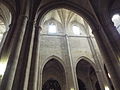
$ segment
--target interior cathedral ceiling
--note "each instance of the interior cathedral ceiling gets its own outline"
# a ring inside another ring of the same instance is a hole
[[[9,88],[16,90],[16,88],[20,90],[24,88],[24,86],[28,88],[34,88],[34,85],[37,80],[37,74],[35,73],[39,65],[37,65],[37,59],[39,55],[33,53],[36,53],[40,50],[37,50],[39,45],[39,34],[40,30],[42,30],[40,25],[39,24],[41,19],[48,13],[47,19],[53,18],[60,22],[65,24],[63,25],[67,25],[73,18],[70,17],[78,18],[76,14],[80,15],[78,23],[84,24],[83,17],[87,21],[92,28],[92,24],[95,24],[92,29],[101,48],[100,48],[105,57],[105,61],[107,65],[109,71],[113,79],[114,84],[117,89],[115,90],[119,90],[119,83],[120,79],[119,74],[119,70],[116,69],[120,67],[119,66],[117,60],[120,55],[118,55],[120,51],[120,42],[119,44],[118,39],[120,40],[117,36],[117,35],[113,33],[113,29],[111,29],[111,25],[106,21],[110,19],[109,14],[116,12],[112,12],[119,8],[120,10],[120,0],[0,0],[0,16],[6,16],[4,17],[3,18],[3,22],[0,22],[1,24],[5,23],[5,26],[7,21],[11,21],[10,33],[8,35],[12,37],[8,37],[5,42],[3,49],[1,56],[3,61],[5,60],[9,60],[9,61],[4,78],[2,84],[2,90],[5,88],[5,90]],[[84,66],[81,67],[83,68],[86,66],[86,68],[91,68],[90,65],[86,65],[87,64],[83,62]],[[90,42],[89,46],[93,46],[91,52],[95,50],[93,47],[94,47],[91,43],[93,41],[88,41]],[[2,5],[2,2],[6,6],[9,10],[5,9]],[[10,9],[11,14],[12,15],[6,14],[8,13]],[[10,16],[12,16],[12,20],[8,20]],[[56,65],[60,67],[56,68],[59,69],[62,67],[60,65]],[[28,86],[23,84],[27,81]],[[54,10],[52,9],[56,10],[51,13],[48,12]],[[4,54],[9,57],[7,57],[6,56],[4,60]],[[63,10],[59,9],[57,8],[64,8]],[[74,12],[70,12],[67,10],[70,10]],[[36,78],[35,82],[32,81]],[[52,65],[56,63],[50,63]],[[49,65],[45,67],[49,68]],[[46,44],[41,43],[45,46]],[[25,77],[23,76],[28,76],[27,75],[30,77]],[[67,36],[66,38],[66,43],[67,41]],[[51,47],[54,43],[50,45]],[[99,65],[99,61],[95,63],[98,63]],[[28,69],[29,73],[26,71]],[[33,76],[33,78],[29,78],[32,76]],[[108,14],[109,15],[104,15],[104,14]],[[45,18],[44,21],[46,21]],[[60,43],[59,46],[61,45]],[[58,51],[60,50],[55,50]],[[94,54],[97,52],[93,53]]]
[[[64,2],[62,3],[69,2],[75,4],[77,5],[75,6],[80,6],[78,7],[84,9],[82,10],[87,10],[85,11],[92,13],[90,14],[95,14],[93,13],[93,9],[94,7],[96,11],[100,11],[105,8],[109,8],[107,7],[112,8],[109,10],[114,10],[120,8],[119,4],[120,2],[120,0],[0,0],[1,1],[5,2],[6,3],[10,6],[11,6],[11,10],[12,12],[16,12],[18,13],[22,7],[23,3],[29,2],[30,6],[31,7],[35,7],[33,6],[37,7],[38,12],[39,10],[39,9],[50,4],[55,3]]]
[[[93,36],[92,33],[92,31],[88,23],[86,23],[88,22],[84,20],[84,18],[75,13],[70,10],[64,9],[65,8],[61,8],[59,9],[55,9],[47,13],[44,17],[40,23],[40,27],[41,25],[42,29],[45,29],[46,24],[51,21],[51,23],[56,22],[60,24],[60,26],[63,26],[60,28],[67,29],[71,29],[69,28],[73,25],[78,26],[78,24],[81,28],[83,34],[84,32],[84,35],[89,34],[92,36]]]
[[[44,23],[46,21],[52,19],[54,19],[60,23],[64,25],[61,26],[66,26],[72,21],[76,21],[81,24],[84,25],[84,19],[75,13],[69,10],[63,8],[61,9],[52,10],[51,12],[47,13],[47,16],[46,14],[42,22]]]

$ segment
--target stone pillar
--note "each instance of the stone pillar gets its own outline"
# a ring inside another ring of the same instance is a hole
[[[104,85],[105,80],[104,82],[105,78],[104,79],[103,74],[102,69],[100,64],[98,55],[96,51],[94,43],[92,41],[92,37],[90,36],[89,35],[88,39],[87,39],[90,46],[90,47],[92,54],[93,57],[95,62],[96,67],[94,68],[96,71],[95,70],[97,78],[99,82],[100,86],[102,90],[105,90]]]
[[[14,88],[13,86],[12,90],[17,90],[15,89],[20,90],[27,90],[28,88],[27,89],[28,85],[29,81],[28,82],[30,75],[31,61],[32,57],[33,47],[34,41],[35,29],[34,25],[35,27],[35,18],[30,18],[28,21],[25,33],[23,42],[20,55],[19,57],[19,61],[17,67],[15,76],[13,84]]]
[[[0,88],[0,90],[12,90],[13,84],[14,79],[15,75],[18,62],[18,59],[19,57],[22,44],[25,31],[27,22],[28,20],[28,16],[22,15],[20,15],[17,21],[17,25],[15,29],[16,30],[14,34],[13,39],[12,51],[9,58],[8,59],[8,63],[6,69],[6,71],[3,78]]]
[[[104,58],[104,62],[105,62],[108,69],[109,74],[110,73],[113,84],[114,84],[115,90],[119,90],[120,88],[120,71],[119,67],[120,69],[120,64],[119,64],[117,55],[116,55],[119,51],[118,49],[117,51],[116,45],[119,49],[120,46],[120,43],[117,43],[118,40],[119,42],[120,38],[119,36],[119,41],[117,38],[115,39],[115,36],[113,40],[112,38],[111,40],[110,38],[111,36],[106,34],[110,34],[109,33],[112,32],[114,31],[106,32],[110,30],[107,28],[106,28],[105,24],[109,23],[110,22],[105,20],[109,20],[108,17],[109,17],[108,13],[109,15],[108,9],[103,6],[105,8],[99,10],[102,10],[96,15],[95,11],[94,14],[96,20],[98,24],[98,26],[96,26],[96,27],[93,31],[93,33],[100,48],[101,52],[105,59]],[[92,10],[94,11],[94,9],[90,1],[89,3],[90,5]],[[111,43],[110,42],[110,40],[113,42]],[[107,13],[107,15],[103,15],[105,14]],[[98,16],[99,14],[99,18],[98,20]],[[116,41],[115,43],[115,45],[114,40]],[[104,11],[105,13],[102,12]],[[103,29],[104,26],[104,31]],[[112,36],[114,35],[111,34]],[[107,36],[108,36],[110,37],[106,37]],[[103,24],[103,28],[102,26]],[[113,47],[111,46],[115,46]],[[116,49],[116,53],[115,51]],[[110,44],[113,44],[113,45]]]
[[[119,56],[120,58],[120,35],[117,30],[116,27],[115,28],[113,21],[112,23],[112,19],[109,15],[109,14],[108,10],[104,9],[106,10],[102,11],[106,13],[101,13],[100,22],[103,27],[104,31],[106,35],[109,40],[109,41],[111,44],[111,45],[115,52],[115,54]]]
[[[97,41],[100,48],[101,52],[105,59],[104,60],[105,63],[107,67],[109,74],[110,72],[111,77],[115,90],[119,90],[120,88],[120,68],[119,70],[120,66],[118,62],[118,60],[116,56],[110,43],[109,42],[109,41],[106,36],[102,29],[103,28],[98,28],[96,31],[95,29],[93,33],[96,39],[96,41]]]
[[[115,53],[118,59],[119,67],[120,69],[120,33],[119,33],[114,25],[111,20],[106,21],[109,23],[106,25],[104,26],[109,28],[105,28],[107,29],[104,31],[107,31],[107,33],[109,36],[109,40],[111,41],[111,45],[114,50]]]
[[[38,63],[39,65],[38,70],[39,68],[38,73],[38,79],[37,77],[38,81],[38,85],[37,90],[42,90],[43,83],[42,80],[42,75],[43,71],[42,68],[43,70],[42,66],[41,62],[42,64],[40,57],[39,58],[39,62]],[[41,33],[39,36],[39,42],[41,38]],[[39,31],[42,31],[42,27],[41,30]],[[40,41],[39,44],[41,43]],[[40,45],[39,46],[40,48]],[[39,55],[40,55],[40,54],[39,53]]]
[[[39,70],[38,74],[39,72],[38,81],[38,89],[36,90],[42,90],[43,83],[42,82],[42,71]],[[39,67],[39,69],[40,69],[40,68]]]
[[[37,86],[38,84],[37,89],[38,90],[42,90],[42,85],[43,87],[42,82],[42,72],[43,74],[42,67],[40,58],[39,54],[40,56],[40,51],[37,53],[39,53],[38,57],[39,55],[38,59],[39,57],[38,65],[39,63],[38,70],[38,75],[37,79],[38,81]],[[41,44],[40,40],[41,38],[40,31],[42,31],[42,27],[41,26],[37,28],[41,29],[39,31],[39,44],[38,42],[39,45],[38,46],[40,50],[40,42]]]
[[[34,40],[34,44],[33,49],[31,63],[30,72],[29,76],[30,74],[28,85],[28,89],[26,90],[38,90],[38,87],[37,87],[39,80],[38,82],[39,79],[38,78],[39,72],[38,74],[39,64],[38,66],[39,62],[39,57],[40,53],[39,55],[40,40],[39,36],[40,36],[41,27],[39,26],[34,26],[36,27],[35,30]]]
[[[69,39],[67,35],[65,35],[66,43],[67,48],[68,52],[67,50],[68,57],[67,55],[68,58],[66,68],[67,68],[66,71],[67,69],[67,74],[66,75],[69,85],[68,86],[68,90],[79,90],[77,84],[78,86],[77,79],[77,78],[75,74],[76,74],[76,70],[74,70],[74,66],[73,61],[71,55],[70,46]],[[70,66],[69,67],[69,65],[70,65]]]
[[[23,56],[21,53],[21,61],[20,59],[21,63],[18,64],[21,64],[21,65],[18,67],[21,69],[21,73],[22,71],[24,74],[23,73],[24,77],[22,77],[22,75],[21,74],[21,78],[23,78],[22,84],[23,82],[23,90],[27,90],[28,89],[28,85],[30,76],[30,72],[32,59],[33,49],[34,51],[33,47],[34,45],[35,31],[35,21],[33,20],[29,20],[28,24],[27,28],[28,27],[26,31],[26,35],[24,36],[26,36],[24,40],[23,46],[21,52],[22,50]],[[22,66],[22,64],[23,64],[24,69],[25,68],[23,71],[22,68],[22,67],[19,67],[21,66]],[[26,54],[27,55],[24,54],[25,52]],[[25,60],[23,59],[26,58]],[[19,72],[18,73],[19,75]]]

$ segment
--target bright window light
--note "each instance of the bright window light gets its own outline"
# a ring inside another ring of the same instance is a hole
[[[49,33],[53,33],[51,34],[56,33],[56,25],[52,23],[52,24],[49,25],[48,29]]]
[[[105,86],[105,90],[110,90],[108,86]]]
[[[1,42],[3,35],[4,34],[0,34],[0,42]]]
[[[113,14],[112,20],[115,20],[119,18],[120,17],[119,14],[115,14],[114,16]]]
[[[6,29],[4,24],[2,20],[0,20],[0,43],[3,37],[4,32],[5,34]]]
[[[72,28],[74,33],[74,34],[79,35],[80,35],[80,31],[79,27],[74,25]]]
[[[69,89],[72,90],[74,90],[74,88]]]
[[[110,74],[108,72],[108,77],[111,78]]]
[[[6,63],[0,63],[0,75],[4,75],[4,74],[6,67]]]

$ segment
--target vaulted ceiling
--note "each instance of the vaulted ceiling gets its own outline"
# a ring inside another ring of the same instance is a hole
[[[90,12],[94,12],[93,11],[92,7],[93,8],[96,10],[100,10],[98,9],[102,8],[100,9],[105,8],[111,8],[112,10],[119,9],[120,9],[119,2],[120,4],[120,0],[9,0],[11,1],[7,0],[0,0],[5,3],[6,3],[10,6],[11,6],[13,10],[14,7],[14,11],[15,9],[17,13],[19,10],[17,9],[21,9],[23,5],[23,3],[28,2],[30,5],[30,7],[36,6],[34,7],[40,8],[49,4],[59,2],[57,3],[62,2],[72,2],[72,3],[77,5],[82,8]]]

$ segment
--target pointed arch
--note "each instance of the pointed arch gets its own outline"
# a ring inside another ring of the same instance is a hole
[[[66,86],[66,81],[65,70],[62,64],[61,65],[61,61],[58,60],[61,60],[57,57],[53,55],[49,57],[48,57],[46,61],[43,66],[44,66],[42,70],[42,84],[44,87],[44,83],[47,81],[52,79],[53,80],[57,80],[60,85],[61,88],[65,90]],[[48,88],[52,88],[52,86],[51,86]]]
[[[88,62],[95,70],[96,71],[98,71],[98,67],[96,66],[95,62],[94,62],[87,57],[86,56],[82,56],[78,58],[76,63],[76,67],[78,63],[82,60],[84,60]]]
[[[66,73],[65,66],[65,65],[61,58],[57,56],[53,55],[48,57],[44,60],[44,61],[41,66],[41,72],[42,72],[44,67],[46,63],[50,61],[52,59],[54,59],[60,63],[63,67]]]
[[[77,78],[81,79],[85,84],[87,88],[89,88],[93,89],[94,88],[95,90],[95,84],[97,80],[98,82],[97,72],[96,74],[97,70],[95,66],[97,65],[94,65],[94,63],[92,61],[85,57],[80,57],[76,66],[76,70]],[[79,83],[78,84],[79,86]]]

